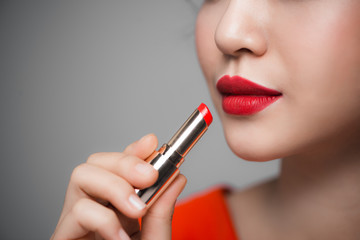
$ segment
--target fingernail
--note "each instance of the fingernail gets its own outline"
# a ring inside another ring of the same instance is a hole
[[[129,196],[129,201],[133,207],[134,207],[138,210],[140,210],[144,209],[146,205],[145,204],[145,203],[141,201],[141,200],[137,195],[133,194]]]
[[[118,232],[118,234],[121,240],[131,240],[127,233],[122,229],[121,228]]]
[[[137,170],[140,174],[144,175],[147,175],[154,170],[153,166],[145,162],[143,163],[139,163],[135,165],[135,166],[136,172]]]

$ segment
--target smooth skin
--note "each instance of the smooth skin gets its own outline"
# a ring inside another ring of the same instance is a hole
[[[111,153],[95,153],[88,158],[87,162],[76,167],[73,172],[68,187],[62,212],[57,226],[51,240],[70,239],[85,239],[89,240],[102,239],[117,240],[140,239],[157,239],[162,240],[171,239],[171,221],[176,199],[183,189],[186,183],[186,178],[180,174],[168,188],[149,209],[134,192],[134,187],[143,188],[151,186],[157,179],[157,171],[148,163],[143,161],[155,151],[158,143],[156,135],[150,134],[131,144],[121,153],[117,152]],[[142,216],[142,229],[140,233],[138,219]]]
[[[356,0],[205,0],[199,12],[196,27],[196,38],[197,54],[215,106],[221,120],[228,145],[238,157],[252,161],[266,161],[282,157],[281,173],[278,178],[240,192],[234,191],[227,199],[235,228],[241,240],[293,240],[302,239],[351,240],[360,239],[360,50],[360,1]],[[151,135],[130,145],[123,153],[100,153],[92,155],[88,161],[75,169],[70,181],[62,214],[52,239],[100,239],[129,239],[171,239],[171,217],[175,200],[185,185],[185,177],[180,175],[170,187],[150,209],[144,208],[134,194],[134,187],[148,187],[155,181],[157,173],[142,161],[155,150],[157,143],[155,136]],[[256,83],[281,92],[283,97],[259,113],[249,116],[237,116],[226,114],[221,107],[221,96],[216,89],[216,82],[225,74],[242,76]],[[136,219],[143,216],[143,226],[141,234]]]
[[[323,239],[360,239],[360,38],[360,0],[207,0],[203,4],[198,15],[196,30],[196,41],[198,57],[214,103],[221,120],[227,142],[233,152],[239,157],[252,161],[266,161],[282,157],[281,172],[277,179],[227,196],[234,225],[241,240]],[[221,108],[222,97],[216,89],[216,83],[222,76],[227,75],[239,75],[264,86],[282,92],[282,97],[272,105],[260,112],[251,116],[237,116],[228,114]]]

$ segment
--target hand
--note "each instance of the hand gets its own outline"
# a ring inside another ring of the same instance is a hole
[[[150,134],[131,144],[121,153],[95,153],[88,158],[87,162],[76,167],[72,174],[66,194],[63,210],[51,240],[64,239],[112,239],[116,240],[137,239],[155,239],[160,240],[171,239],[171,220],[176,199],[183,189],[186,183],[186,178],[180,174],[168,188],[149,209],[134,192],[134,188],[146,188],[155,183],[158,173],[150,164],[143,161],[157,149],[157,139],[155,135]],[[137,219],[142,217],[142,224],[141,233]]]

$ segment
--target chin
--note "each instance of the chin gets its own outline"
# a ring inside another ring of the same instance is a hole
[[[273,144],[276,142],[273,140],[269,140],[267,141],[263,139],[260,140],[250,141],[237,136],[230,136],[225,133],[225,138],[229,147],[234,154],[240,158],[244,160],[258,162],[264,162],[273,160],[281,158],[286,154],[282,151],[284,150],[281,144]]]
[[[238,151],[238,149],[236,148],[234,148],[229,145],[232,152],[237,156],[242,159],[247,161],[260,162],[265,162],[275,160],[281,158],[281,157],[271,153],[263,152],[265,151],[260,152],[255,150],[254,151],[250,150],[246,151]]]

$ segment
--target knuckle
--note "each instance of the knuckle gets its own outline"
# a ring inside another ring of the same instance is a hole
[[[126,155],[124,153],[118,152],[114,152],[112,153],[111,153],[113,158],[117,161],[119,161],[123,159]]]
[[[129,162],[134,166],[139,163],[142,164],[144,163],[150,165],[149,163],[145,161],[145,160],[133,155],[129,156]]]
[[[109,226],[111,226],[117,221],[117,217],[114,211],[107,209],[103,214],[101,218],[99,219],[99,223],[98,228],[100,229],[105,228]]]
[[[88,209],[87,204],[88,206],[88,200],[83,198],[81,199],[80,199],[74,204],[72,208],[72,212],[75,217],[75,219],[82,219],[82,217],[84,213]]]
[[[100,153],[93,153],[89,155],[86,162],[91,163],[96,162],[98,159],[100,154],[101,156],[101,153]]]
[[[139,160],[136,156],[132,155],[127,155],[124,157],[124,161],[126,161],[128,163],[134,163]]]
[[[112,187],[107,189],[106,192],[107,195],[111,203],[118,203],[123,201],[123,195],[129,194],[131,190],[130,191],[130,186],[128,182],[124,179],[120,180],[111,180],[112,182]]]
[[[105,159],[109,159],[109,158],[119,161],[117,160],[121,160],[124,156],[124,153],[118,152],[98,152],[90,155],[89,156],[86,161],[88,163],[97,165],[96,164],[100,162],[101,162]]]
[[[74,168],[74,169],[71,175],[70,181],[75,183],[79,183],[83,177],[85,173],[87,166],[85,163],[83,163],[81,164]]]
[[[120,164],[117,164],[118,171],[123,173],[126,175],[131,175],[133,171],[135,166],[140,160],[138,160],[136,156],[131,155],[127,155],[123,157],[119,163]]]
[[[110,201],[111,202],[115,202],[116,200],[119,196],[119,192],[123,191],[121,187],[122,187],[119,183],[118,181],[112,180],[110,181],[110,185],[113,186],[106,189],[104,189],[105,193],[106,193],[107,197]],[[115,190],[113,189],[117,189],[117,191]]]
[[[124,152],[126,152],[130,151],[135,147],[133,146],[137,143],[135,142],[134,142],[130,144],[125,147]]]

